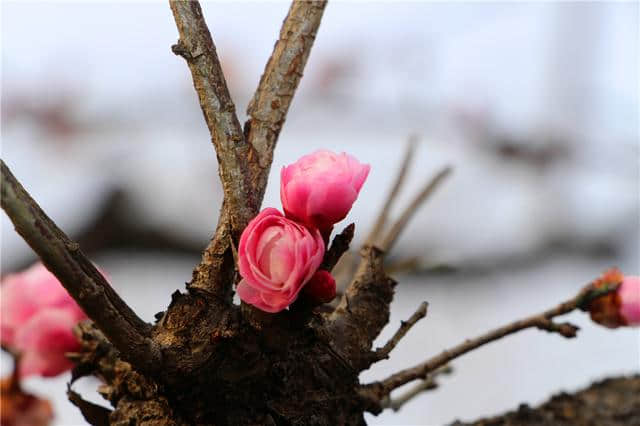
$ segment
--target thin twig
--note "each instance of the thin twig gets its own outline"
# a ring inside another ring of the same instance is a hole
[[[448,166],[444,168],[428,181],[424,188],[420,191],[413,201],[407,206],[401,215],[388,232],[380,246],[382,250],[388,253],[411,218],[422,204],[430,197],[441,183],[452,171],[452,167]]]
[[[413,326],[420,320],[425,317],[427,313],[428,303],[423,301],[418,308],[410,318],[406,321],[401,321],[401,324],[399,328],[388,342],[382,347],[377,349],[373,354],[376,360],[387,359],[390,353]]]
[[[355,224],[352,223],[345,228],[342,232],[335,236],[329,249],[325,254],[322,264],[320,268],[331,272],[332,270],[346,251],[348,251],[351,242],[354,236],[355,228]]]
[[[452,372],[452,368],[448,366],[445,366],[428,375],[429,376],[407,391],[399,396],[391,399],[389,396],[385,397],[381,404],[384,409],[389,408],[396,412],[398,411],[407,403],[424,392],[438,388],[438,384],[436,381],[436,377],[443,374],[449,374]]]
[[[594,292],[602,293],[602,289],[595,289],[591,286],[587,286],[575,297],[539,314],[516,321],[475,338],[466,340],[460,344],[450,349],[444,351],[438,355],[414,367],[403,370],[381,381],[363,386],[363,396],[381,401],[394,389],[414,380],[425,379],[430,373],[447,364],[454,359],[479,347],[503,337],[528,328],[536,328],[550,332],[555,332],[567,338],[575,337],[578,330],[576,326],[569,323],[555,323],[552,319],[557,316],[562,315],[581,308],[586,300],[592,300]],[[615,291],[616,285],[608,287],[606,291]]]
[[[256,156],[251,163],[253,192],[259,205],[263,198],[277,140],[302,75],[319,27],[327,1],[294,0],[282,25],[279,37],[268,61],[255,93],[247,109],[248,120],[245,124],[244,133]]]
[[[417,135],[411,135],[408,141],[404,156],[394,182],[389,192],[381,210],[366,240],[366,244],[371,245],[375,245],[387,222],[390,210],[400,191],[404,182],[407,173],[411,165],[414,155],[418,140]]]
[[[78,244],[70,240],[42,210],[17,180],[2,160],[0,160],[2,177],[1,188],[1,205],[13,223],[18,232],[42,260],[44,264],[60,281],[64,287],[119,351],[125,359],[141,370],[152,371],[158,367],[161,355],[157,346],[149,339],[150,325],[141,320],[126,303],[122,300],[88,258],[82,253]]]

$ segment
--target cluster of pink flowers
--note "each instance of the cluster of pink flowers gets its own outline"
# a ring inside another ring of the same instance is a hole
[[[640,276],[625,276],[617,269],[614,268],[607,271],[598,279],[591,284],[597,288],[613,285],[618,285],[616,291],[602,296],[591,302],[589,309],[590,315],[593,321],[609,328],[616,328],[622,326],[640,326]]]
[[[85,314],[62,286],[55,276],[39,263],[22,272],[8,275],[2,279],[1,288],[0,310],[1,316],[0,324],[1,328],[0,337],[2,344],[20,355],[19,372],[21,377],[32,375],[55,376],[73,367],[71,362],[64,354],[80,350],[80,346],[71,329],[80,321],[86,318]]]
[[[240,299],[266,312],[279,312],[291,305],[303,290],[308,299],[316,303],[325,303],[335,298],[335,281],[329,272],[319,270],[333,226],[346,217],[366,179],[370,169],[369,165],[359,163],[355,158],[345,153],[339,154],[324,150],[302,157],[296,162],[281,169],[280,195],[285,215],[273,208],[265,208],[248,224],[241,237],[238,249],[238,267],[242,279],[237,289]]]

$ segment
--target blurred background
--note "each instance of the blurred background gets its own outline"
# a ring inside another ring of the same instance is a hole
[[[389,359],[362,375],[367,382],[421,361],[448,346],[520,316],[537,312],[569,297],[612,264],[631,274],[640,272],[638,3],[515,3],[337,2],[329,3],[303,78],[280,137],[264,205],[280,207],[278,188],[280,167],[319,147],[348,152],[372,165],[372,173],[346,223],[356,221],[360,241],[373,223],[401,159],[410,133],[422,136],[413,169],[397,206],[401,208],[442,165],[454,165],[454,174],[417,214],[398,244],[392,261],[412,265],[395,275],[400,282],[382,343],[423,299],[430,302],[429,315],[410,332]],[[185,62],[169,51],[178,34],[166,2],[2,2],[2,157],[43,208],[110,276],[114,286],[147,321],[168,305],[170,292],[183,287],[214,229],[221,200],[216,160]],[[590,323],[584,314],[568,317],[582,327],[579,338],[569,341],[533,329],[495,343],[453,362],[454,374],[441,380],[441,388],[420,397],[398,412],[366,417],[370,424],[442,424],[496,414],[523,403],[538,404],[559,390],[576,390],[599,378],[640,371],[640,338],[637,329],[606,330]],[[241,122],[287,11],[287,2],[206,2],[203,9],[220,55]],[[26,388],[54,401],[57,425],[84,424],[79,411],[65,400],[66,374],[55,379],[28,379]],[[23,268],[36,259],[2,213],[2,275]],[[85,379],[73,386],[89,399],[104,404],[95,391],[98,382]],[[3,376],[10,371],[10,360],[2,355]]]

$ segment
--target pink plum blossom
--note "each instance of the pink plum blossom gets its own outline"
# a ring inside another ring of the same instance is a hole
[[[39,263],[22,272],[8,275],[3,278],[0,289],[1,298],[0,303],[0,324],[1,328],[0,337],[1,342],[21,354],[20,365],[20,375],[24,377],[30,375],[54,376],[63,372],[72,367],[72,363],[65,357],[65,353],[80,350],[80,345],[72,333],[72,328],[80,321],[86,318],[85,314],[62,286],[55,276],[46,269],[44,265]]]
[[[279,312],[294,302],[303,286],[314,274],[323,260],[325,247],[322,237],[317,229],[310,229],[287,218],[275,208],[266,208],[253,219],[242,233],[238,249],[239,272],[243,278],[238,285],[237,291],[241,300],[267,312]]]
[[[304,156],[294,163],[282,168],[280,192],[281,199],[286,216],[310,227],[318,228],[326,239],[330,233],[333,225],[346,217],[358,195],[368,175],[371,167],[367,164],[362,164],[352,156],[345,153],[338,154],[325,150],[320,150]]]
[[[640,325],[640,276],[625,276],[617,292],[620,299],[620,313],[628,325],[636,326]]]
[[[593,321],[610,328],[616,328],[622,326],[636,326],[640,325],[640,277],[636,276],[624,276],[617,268],[613,268],[606,271],[601,277],[594,281],[591,285],[596,288],[604,288],[614,285],[618,286],[616,290],[595,299],[589,306],[590,315]]]

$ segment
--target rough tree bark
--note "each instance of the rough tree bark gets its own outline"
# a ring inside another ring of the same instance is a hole
[[[217,156],[225,197],[214,235],[185,292],[174,292],[167,310],[158,314],[154,325],[146,324],[122,301],[82,252],[41,210],[2,162],[2,205],[20,233],[92,319],[76,328],[85,350],[72,356],[77,362],[72,381],[85,375],[96,375],[105,382],[98,391],[113,404],[112,412],[85,402],[70,389],[69,396],[92,424],[137,425],[175,425],[198,424],[235,425],[364,425],[363,413],[394,407],[390,395],[394,389],[413,380],[422,381],[415,393],[432,388],[435,377],[449,361],[489,341],[531,326],[570,337],[575,336],[575,326],[555,323],[552,318],[583,306],[596,293],[590,288],[555,308],[468,341],[421,364],[371,384],[360,384],[359,373],[387,356],[412,325],[427,314],[424,303],[384,347],[374,350],[373,342],[387,322],[395,284],[382,267],[386,251],[390,250],[410,217],[450,172],[448,167],[431,179],[396,222],[387,227],[388,213],[403,180],[411,155],[407,154],[396,183],[362,251],[360,265],[335,309],[298,306],[274,315],[232,303],[233,287],[238,277],[232,251],[242,230],[260,208],[277,139],[305,66],[327,1],[293,1],[248,111],[249,119],[242,130],[198,1],[169,1],[181,37],[172,50],[187,61]],[[325,256],[324,268],[331,269],[350,243],[354,230],[352,225],[337,237]]]

